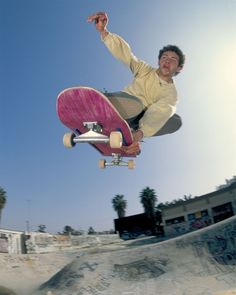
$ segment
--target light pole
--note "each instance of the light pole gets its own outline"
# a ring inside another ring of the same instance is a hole
[[[27,201],[27,215],[26,226],[26,230],[28,234],[31,230],[30,225],[30,211],[31,207],[30,209],[31,204],[31,200],[29,199],[25,200]]]

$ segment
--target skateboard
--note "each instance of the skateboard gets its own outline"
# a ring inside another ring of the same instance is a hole
[[[70,148],[79,143],[89,143],[100,152],[103,156],[112,157],[112,161],[108,162],[107,160],[103,159],[99,161],[99,167],[104,168],[114,166],[126,166],[130,169],[135,168],[135,163],[133,159],[129,159],[128,161],[124,161],[123,158],[128,157],[132,158],[136,157],[136,154],[126,154],[120,147],[130,145],[133,141],[131,130],[127,122],[122,117],[105,95],[95,89],[88,87],[71,87],[60,92],[57,98],[57,113],[61,122],[72,131],[65,134],[63,138],[64,146]]]

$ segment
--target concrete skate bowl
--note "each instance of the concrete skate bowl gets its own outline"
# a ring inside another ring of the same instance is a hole
[[[142,295],[201,295],[224,294],[236,294],[236,216],[222,222],[201,230],[173,239],[159,243],[146,245],[135,247],[130,247],[130,243],[125,244],[124,248],[115,251],[97,252],[81,255],[66,266],[49,280],[40,287],[37,294],[44,295],[48,294],[59,295]]]
[[[0,286],[0,295],[15,295],[17,294],[13,291],[9,289],[2,286]]]

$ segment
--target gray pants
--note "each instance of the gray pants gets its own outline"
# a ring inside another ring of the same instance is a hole
[[[121,115],[127,122],[132,129],[137,130],[139,127],[139,121],[142,117],[146,111],[141,101],[136,97],[130,95],[124,92],[118,92],[110,93],[106,92],[104,93],[103,93],[115,107]],[[172,133],[177,131],[181,126],[182,125],[182,121],[180,116],[176,114],[169,118],[169,119],[159,131],[155,134],[152,136],[159,136]]]

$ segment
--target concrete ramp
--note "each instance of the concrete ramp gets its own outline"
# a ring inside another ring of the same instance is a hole
[[[224,294],[236,294],[233,290],[236,290],[236,216],[222,222],[201,230],[170,240],[159,243],[144,244],[149,242],[153,242],[153,238],[141,240],[135,240],[122,244],[122,248],[106,251],[101,249],[90,253],[85,253],[77,258],[65,267],[44,284],[40,288],[39,294],[66,295],[163,295],[201,295]]]

